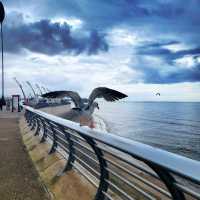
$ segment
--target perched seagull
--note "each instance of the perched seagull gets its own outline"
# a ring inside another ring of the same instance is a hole
[[[82,125],[86,125],[93,128],[94,127],[93,122],[92,114],[93,114],[95,108],[99,109],[99,105],[98,104],[95,100],[97,98],[103,98],[107,101],[108,101],[112,102],[126,97],[128,96],[120,92],[109,88],[103,87],[98,87],[93,90],[89,97],[90,98],[81,98],[77,92],[71,91],[55,91],[43,94],[42,97],[47,98],[57,98],[70,97],[76,106],[70,110],[66,113],[60,117],[73,121],[78,122]]]

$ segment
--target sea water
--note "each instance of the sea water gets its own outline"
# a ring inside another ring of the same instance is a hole
[[[197,160],[200,160],[200,103],[193,103],[189,102],[185,103],[181,102],[118,102],[116,103],[100,102],[100,110],[95,113],[103,118],[110,132],[118,135],[156,147]]]

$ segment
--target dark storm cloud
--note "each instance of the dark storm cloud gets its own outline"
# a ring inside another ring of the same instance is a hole
[[[76,36],[72,34],[71,27],[66,23],[62,24],[58,23],[53,23],[48,20],[42,20],[37,22],[31,23],[21,23],[16,26],[12,25],[5,26],[5,46],[7,51],[15,53],[19,52],[23,49],[27,49],[33,52],[37,52],[49,55],[54,55],[59,54],[66,51],[75,54],[86,53],[89,55],[96,54],[100,51],[108,51],[108,45],[105,39],[103,34],[101,34],[95,30],[88,32],[90,33],[82,32],[76,33]]]
[[[143,80],[144,83],[159,84],[169,84],[185,82],[199,82],[200,80],[200,64],[197,64],[197,65],[191,68],[187,68],[175,69],[174,71],[163,74],[160,70],[156,69],[151,66],[147,65],[143,65],[139,67],[138,66],[138,71],[142,72],[142,76]],[[165,66],[163,67],[168,67],[166,66]]]
[[[141,49],[146,48],[159,48],[160,46],[160,48],[164,46],[169,45],[180,44],[180,42],[175,40],[170,40],[172,41],[158,42],[152,42],[148,44],[146,44],[140,47]]]
[[[167,42],[157,43],[153,43],[145,45],[139,46],[137,49],[137,54],[140,55],[145,55],[157,57],[163,57],[161,58],[165,59],[166,63],[171,64],[172,64],[174,60],[181,58],[185,56],[193,56],[200,55],[200,46],[198,47],[193,48],[189,49],[176,51],[175,52],[165,47],[168,45],[181,44],[177,41],[169,41]]]
[[[198,60],[200,57],[200,47],[195,48],[191,49],[181,50],[174,52],[166,48],[165,45],[178,44],[180,43],[176,41],[170,41],[172,42],[158,43],[153,43],[138,47],[136,54],[139,60],[140,66],[134,66],[134,69],[142,73],[142,78],[145,83],[166,84],[185,82],[200,82],[200,63]],[[193,66],[189,67],[185,67],[183,62],[181,67],[176,65],[176,60],[189,56],[193,61]],[[145,61],[146,56],[148,56],[160,59],[164,65],[156,67],[152,62]]]
[[[146,0],[94,0],[61,0],[57,1],[53,0],[30,0],[28,4],[25,0],[21,0],[19,4],[14,1],[9,0],[4,3],[10,7],[14,7],[20,12],[24,10],[34,14],[38,18],[45,19],[59,18],[77,18],[83,21],[85,27],[92,30],[109,31],[114,27],[118,27],[122,25],[128,28],[131,27],[136,31],[139,29],[144,32],[147,31],[147,36],[157,38],[167,37],[166,34],[175,39],[179,39],[182,43],[186,41],[195,44],[200,41],[199,32],[200,34],[200,26],[199,13],[200,1],[198,0],[185,1],[179,0],[156,0],[152,1]]]
[[[100,0],[80,0],[59,0],[59,2],[52,0],[47,0],[42,3],[38,0],[35,0],[33,5],[38,5],[36,12],[42,15],[46,15],[52,17],[58,16],[69,17],[74,17],[79,18],[85,22],[89,27],[95,28],[99,28],[108,29],[114,26],[119,25],[123,23],[128,25],[141,26],[150,25],[157,29],[163,28],[159,31],[164,31],[171,26],[173,27],[173,31],[178,31],[181,29],[187,30],[189,26],[191,31],[195,26],[200,24],[198,17],[200,2],[197,0],[185,1],[184,4],[182,0],[167,0],[169,1],[157,0],[152,1],[146,0]]]
[[[20,3],[16,3],[13,1],[9,0],[5,2],[8,6],[17,8],[22,10],[30,10],[32,6],[34,10],[35,14],[42,17],[47,16],[51,18],[58,16],[63,17],[74,17],[79,18],[92,27],[108,27],[123,23],[132,24],[136,24],[147,21],[147,23],[156,24],[161,19],[177,21],[175,22],[179,23],[181,19],[183,25],[183,19],[187,25],[187,18],[191,18],[193,23],[198,23],[199,25],[199,20],[197,20],[196,15],[199,11],[200,2],[197,0],[185,1],[184,4],[182,0],[167,0],[169,1],[157,0],[152,1],[146,0],[100,0],[61,0],[57,1],[53,0],[30,0],[28,4],[25,0],[21,0]]]
[[[97,30],[92,32],[87,37],[80,32],[79,38],[72,34],[70,28],[67,24],[63,25],[55,23],[53,24],[46,20],[30,24],[23,24],[7,30],[9,38],[8,43],[8,50],[13,51],[18,51],[22,48],[26,48],[30,50],[48,54],[58,54],[66,50],[78,54],[84,52],[88,54],[95,54],[100,51],[108,51],[108,45],[104,37],[100,32],[109,33],[115,28],[127,29],[132,31],[137,34],[139,38],[143,41],[143,45],[139,44],[135,44],[136,58],[138,61],[136,67],[134,59],[131,64],[133,68],[141,72],[145,83],[164,83],[193,82],[200,81],[200,66],[198,57],[200,53],[200,14],[199,10],[200,4],[200,0],[192,0],[188,1],[178,0],[156,0],[152,1],[148,0],[71,0],[61,0],[57,1],[53,0],[30,0],[28,4],[26,0],[21,0],[19,10],[18,7],[19,4],[14,1],[8,0],[7,3],[11,8],[16,7],[17,11],[27,10],[35,15],[40,19],[67,18],[74,18],[79,19],[84,22],[83,33],[86,30]],[[180,67],[176,65],[176,61],[187,56],[191,56],[194,62],[194,66],[188,68],[184,66]],[[174,52],[166,48],[167,45],[183,44],[191,48]],[[156,64],[145,60],[147,56],[153,58],[161,59],[161,66],[153,66]],[[150,44],[149,41],[158,41]],[[125,54],[124,49],[120,50]],[[166,40],[166,42],[161,41]]]

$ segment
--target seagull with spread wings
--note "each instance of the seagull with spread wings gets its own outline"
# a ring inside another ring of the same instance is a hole
[[[88,99],[86,98],[81,98],[77,92],[71,91],[55,91],[43,94],[42,97],[47,98],[59,98],[70,97],[75,105],[75,107],[73,108],[65,114],[60,117],[73,121],[78,122],[82,125],[93,126],[93,120],[92,115],[95,109],[95,108],[99,109],[99,106],[97,102],[95,102],[95,99],[99,98],[103,98],[107,101],[113,102],[114,101],[127,97],[127,95],[115,90],[109,88],[103,87],[98,87],[93,90]]]

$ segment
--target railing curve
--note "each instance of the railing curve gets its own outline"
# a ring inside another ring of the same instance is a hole
[[[57,152],[62,153],[67,161],[62,173],[67,171],[73,169],[78,171],[98,189],[94,200],[115,199],[123,199],[127,200],[142,199],[171,199],[175,200],[196,199],[200,199],[200,162],[196,161],[180,156],[137,142],[114,135],[110,133],[105,133],[90,129],[86,127],[81,127],[75,123],[46,113],[28,106],[24,106],[26,120],[31,129],[35,129],[35,135],[42,134],[41,142],[51,142],[51,147],[49,153]]]

